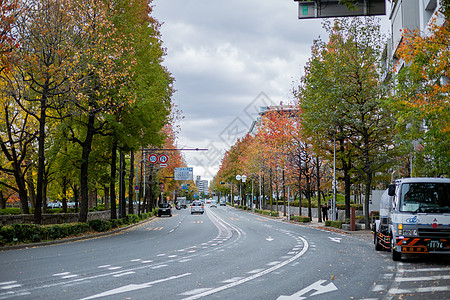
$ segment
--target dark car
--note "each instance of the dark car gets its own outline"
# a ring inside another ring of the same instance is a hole
[[[171,207],[169,203],[160,203],[158,206],[158,217],[161,217],[163,215],[168,215],[170,217],[172,216]]]

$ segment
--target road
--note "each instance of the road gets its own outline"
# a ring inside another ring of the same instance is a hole
[[[376,252],[369,234],[346,234],[293,224],[256,215],[229,207],[208,208],[204,215],[191,215],[188,209],[174,211],[174,216],[153,219],[123,232],[104,237],[55,245],[0,252],[0,299],[246,299],[450,299],[450,259],[446,257],[407,257],[401,262],[393,262],[388,252]]]

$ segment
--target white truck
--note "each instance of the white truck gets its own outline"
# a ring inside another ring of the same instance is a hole
[[[187,201],[186,197],[177,197],[177,206],[178,204],[181,208],[186,209],[187,207]]]
[[[375,248],[377,251],[390,250],[394,261],[400,261],[403,253],[418,254],[426,254],[430,253],[443,254],[450,254],[450,178],[406,178],[397,180],[384,192],[380,202],[380,219],[376,221],[373,227]]]

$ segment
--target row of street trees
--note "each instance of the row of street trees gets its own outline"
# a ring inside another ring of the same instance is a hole
[[[279,168],[283,169],[283,198],[285,185],[289,185],[300,200],[303,194],[309,200],[314,190],[320,208],[323,191],[331,186],[333,159],[336,152],[337,176],[345,195],[346,219],[350,216],[351,186],[364,185],[365,223],[369,226],[369,197],[374,186],[385,187],[394,173],[396,177],[411,176],[449,176],[449,98],[448,93],[450,25],[446,16],[447,21],[440,25],[431,25],[431,35],[425,36],[418,32],[406,32],[397,54],[403,66],[402,70],[392,74],[390,82],[383,77],[382,61],[386,42],[381,32],[379,23],[373,18],[343,18],[324,22],[324,26],[330,36],[328,41],[317,40],[312,47],[312,52],[299,86],[294,93],[297,102],[294,107],[269,108],[269,112],[262,115],[256,131],[239,140],[226,153],[212,188],[229,192],[229,186],[216,184],[220,182],[237,183],[233,179],[237,173],[264,178],[263,187],[271,200],[274,194],[279,195],[280,181],[274,176]],[[410,161],[412,141],[421,146],[415,148],[415,172],[411,174]]]
[[[170,122],[171,101],[173,79],[170,73],[162,64],[165,53],[159,30],[160,23],[151,17],[151,0],[92,1],[88,0],[1,0],[0,25],[1,56],[0,77],[0,189],[6,193],[19,195],[22,212],[29,213],[29,204],[35,208],[35,223],[41,223],[41,207],[45,202],[49,192],[63,199],[64,210],[70,187],[75,198],[80,200],[80,212],[79,221],[83,222],[87,219],[89,191],[99,186],[109,188],[112,219],[116,217],[116,178],[117,152],[122,163],[120,167],[123,173],[127,161],[130,165],[129,178],[132,183],[134,159],[133,152],[142,147],[162,145],[166,136],[162,128]]]

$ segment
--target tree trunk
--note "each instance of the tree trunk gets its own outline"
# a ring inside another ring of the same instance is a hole
[[[68,177],[64,176],[62,178],[62,209],[63,213],[67,213],[67,178]]]
[[[44,85],[42,96],[40,103],[39,131],[38,142],[38,160],[37,181],[36,204],[35,208],[34,219],[34,224],[41,224],[41,217],[42,213],[41,206],[43,203],[43,187],[44,183],[45,161],[45,139],[46,137],[45,132],[46,112],[47,98],[46,100],[47,90],[47,85]]]
[[[31,205],[32,208],[35,208],[36,204],[36,191],[35,189],[33,176],[32,172],[32,168],[30,167],[27,172],[27,184],[29,196],[29,201]],[[27,165],[31,164],[31,161],[27,161]]]
[[[364,200],[365,205],[364,209],[365,221],[365,228],[368,229],[370,228],[369,209],[369,204],[371,189],[372,173],[367,171],[366,176],[365,196],[365,202]]]
[[[286,201],[285,184],[285,172],[284,167],[282,171],[283,188],[283,198],[284,212],[284,216],[286,216]]]
[[[126,217],[126,209],[125,190],[125,173],[126,168],[125,155],[121,150],[120,153],[120,158],[121,164],[120,168],[121,176],[120,184],[121,186],[120,191],[121,195],[120,196],[122,200],[121,203],[121,208],[120,206],[121,214],[122,218]]]
[[[3,192],[4,191],[0,190],[0,199],[1,209],[6,209],[6,203],[7,199],[4,197]]]
[[[89,160],[89,156],[91,152],[92,148],[92,142],[94,134],[95,129],[94,128],[95,117],[94,113],[89,113],[88,120],[86,136],[84,141],[82,144],[82,150],[80,174],[80,194],[81,192],[80,207],[79,222],[86,222],[88,213],[88,203],[89,191],[88,182]]]
[[[129,214],[134,214],[133,198],[134,194],[133,182],[134,176],[134,153],[132,150],[130,153],[130,161],[129,180],[128,187],[129,193],[128,191],[129,197]]]
[[[322,222],[321,205],[320,185],[320,172],[319,159],[320,158],[316,157],[316,167],[317,181],[317,185],[318,203],[318,222]]]
[[[108,189],[107,185],[104,185],[104,189],[105,199],[105,210],[109,210],[110,196],[109,191],[109,187]]]
[[[115,190],[116,174],[116,170],[117,150],[117,143],[118,142],[114,141],[112,146],[111,167],[110,191],[111,207],[111,219],[117,219],[116,204],[116,194]]]

